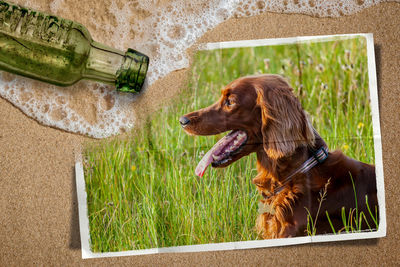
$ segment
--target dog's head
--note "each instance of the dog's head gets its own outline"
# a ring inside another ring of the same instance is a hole
[[[220,99],[211,106],[186,114],[180,118],[180,124],[187,133],[194,135],[213,135],[228,131],[232,131],[223,138],[208,152],[199,165],[196,173],[201,176],[210,163],[214,167],[224,167],[246,155],[263,149],[268,157],[275,160],[293,153],[300,144],[311,144],[314,139],[313,128],[301,106],[288,84],[281,76],[266,74],[265,75],[242,77],[230,83],[222,90]]]

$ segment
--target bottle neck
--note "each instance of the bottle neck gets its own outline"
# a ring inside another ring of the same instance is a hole
[[[125,92],[137,93],[141,90],[144,83],[149,63],[149,58],[145,55],[132,49],[129,49],[124,53],[120,51],[93,41],[90,49],[88,58],[86,62],[86,67],[83,73],[83,78],[91,79],[105,83],[115,84],[118,91]]]
[[[114,84],[117,78],[118,72],[125,59],[123,52],[93,41],[90,48],[89,55],[86,62],[86,67],[83,73],[83,77],[89,79],[94,80],[105,83]]]

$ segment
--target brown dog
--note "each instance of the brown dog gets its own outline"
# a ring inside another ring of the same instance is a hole
[[[353,179],[356,189],[358,213],[363,212],[370,225],[373,221],[367,208],[365,196],[368,195],[368,203],[372,211],[377,204],[375,167],[347,157],[339,151],[328,152],[326,144],[313,127],[287,82],[279,75],[265,75],[242,77],[227,85],[222,91],[222,95],[218,101],[209,107],[184,115],[179,120],[181,125],[187,133],[195,135],[213,135],[228,131],[232,131],[217,143],[203,158],[196,169],[196,174],[202,176],[208,165],[215,167],[226,167],[242,157],[254,152],[257,154],[257,165],[258,175],[252,180],[262,196],[257,227],[263,238],[278,238],[305,235],[307,224],[307,209],[315,220],[319,205],[318,198],[325,187],[328,195],[321,205],[316,229],[318,234],[332,232],[331,228],[325,214],[327,212],[336,231],[344,227],[340,210],[345,206],[347,214],[350,208],[356,208],[352,180]]]

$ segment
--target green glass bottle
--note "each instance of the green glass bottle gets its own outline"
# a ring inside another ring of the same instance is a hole
[[[93,41],[87,29],[82,25],[78,23],[2,1],[0,1],[0,69],[35,79],[61,86],[69,86],[82,79],[89,79],[110,84],[115,84],[117,90],[125,92],[139,92],[143,86],[150,59],[145,55],[130,48],[124,52]]]

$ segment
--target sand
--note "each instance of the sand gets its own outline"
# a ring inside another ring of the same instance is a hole
[[[189,263],[196,265],[230,265],[239,263],[249,265],[273,264],[296,265],[332,264],[339,265],[393,265],[400,260],[398,242],[400,236],[398,214],[400,214],[400,199],[398,195],[400,188],[399,154],[400,88],[400,4],[386,3],[364,10],[357,14],[339,18],[315,18],[303,15],[286,15],[269,13],[249,18],[231,19],[206,34],[200,41],[207,42],[260,38],[271,38],[307,35],[370,32],[374,33],[376,54],[381,121],[387,216],[387,237],[380,239],[301,245],[287,247],[218,252],[173,254],[167,254],[86,260],[81,259],[77,203],[74,170],[75,155],[81,144],[90,139],[82,136],[43,126],[26,116],[18,109],[4,99],[0,98],[0,234],[0,265],[4,266],[25,264],[32,265],[133,265],[168,264],[185,265]],[[184,83],[186,71],[178,71],[157,82],[138,99],[135,112],[140,117],[144,117],[162,104],[167,102]],[[47,1],[37,1],[38,5],[48,9]]]

